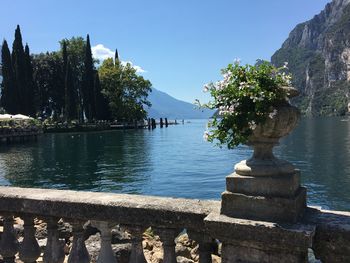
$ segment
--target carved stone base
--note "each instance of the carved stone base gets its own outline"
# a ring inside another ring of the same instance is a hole
[[[234,193],[226,191],[222,194],[221,214],[232,217],[266,221],[273,222],[297,222],[302,215],[306,207],[306,188],[300,187],[293,197],[258,196],[241,194],[239,193]]]
[[[226,177],[226,190],[230,192],[239,193],[248,195],[265,196],[294,197],[300,186],[300,170],[296,170],[292,173],[283,175],[273,176],[245,176],[235,173]]]
[[[302,224],[289,224],[283,225],[274,223],[233,218],[217,213],[213,212],[205,218],[205,225],[211,234],[217,238],[222,242],[222,263],[236,263],[240,262],[251,263],[307,263],[308,249],[311,245],[315,227]]]
[[[257,248],[251,247],[246,247],[241,245],[235,244],[236,245],[230,244],[222,244],[222,262],[225,263],[234,263],[238,262],[253,263],[297,263],[308,262],[308,256],[307,251],[300,253],[289,253],[285,251],[267,251],[261,250]]]

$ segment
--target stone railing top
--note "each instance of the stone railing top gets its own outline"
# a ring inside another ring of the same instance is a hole
[[[170,198],[123,194],[85,192],[65,190],[37,189],[32,188],[0,187],[0,213],[7,212],[18,214],[25,213],[45,217],[52,217],[82,220],[93,220],[114,222],[116,223],[149,226],[197,229],[203,228],[204,224],[203,220],[209,213],[220,209],[220,201],[208,201],[192,199]]]
[[[325,228],[334,230],[337,229],[338,231],[350,233],[350,212],[342,211],[325,210],[321,209],[318,207],[308,207],[304,216],[304,223],[317,225],[320,228]]]

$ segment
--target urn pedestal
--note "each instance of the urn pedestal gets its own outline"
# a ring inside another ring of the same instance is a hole
[[[286,103],[286,104],[277,108],[277,115],[273,118],[268,118],[266,122],[262,125],[257,126],[249,140],[249,145],[253,147],[254,153],[251,159],[240,162],[235,167],[235,172],[226,178],[226,191],[222,193],[221,214],[231,217],[274,222],[288,222],[292,223],[297,222],[302,215],[306,207],[306,189],[300,185],[300,173],[291,163],[276,158],[273,153],[273,147],[277,145],[280,138],[290,133],[296,125],[300,115],[298,109]]]

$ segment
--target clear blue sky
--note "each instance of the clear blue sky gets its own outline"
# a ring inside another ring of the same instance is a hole
[[[268,59],[281,45],[293,28],[299,23],[310,19],[321,11],[329,0],[162,0],[112,0],[108,1],[72,0],[35,0],[31,1],[17,0],[2,0],[0,15],[0,39],[5,38],[12,44],[15,27],[20,24],[24,42],[28,42],[33,53],[56,50],[60,39],[75,36],[85,36],[89,32],[92,46],[99,44],[112,50],[118,48],[122,60],[131,61],[145,70],[144,77],[150,79],[154,87],[182,100],[193,102],[195,98],[206,99],[201,89],[205,83],[218,80],[220,69],[239,57],[243,63],[254,63],[257,58]]]

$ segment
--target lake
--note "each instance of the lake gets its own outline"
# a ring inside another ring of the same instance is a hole
[[[45,134],[35,142],[19,145],[0,145],[0,184],[24,187],[33,187],[144,194],[150,195],[209,199],[220,199],[220,194],[225,190],[225,176],[231,173],[235,164],[243,159],[249,158],[252,152],[247,146],[241,146],[234,150],[221,149],[203,140],[203,132],[206,126],[206,120],[192,120],[187,123],[162,129],[158,128],[152,131],[144,130],[111,131],[91,133]],[[275,148],[275,155],[295,164],[302,171],[302,182],[308,189],[308,203],[325,208],[350,211],[350,119],[344,118],[328,118],[302,119],[292,134],[282,140],[281,145]]]

